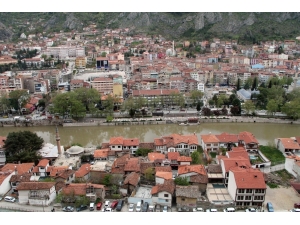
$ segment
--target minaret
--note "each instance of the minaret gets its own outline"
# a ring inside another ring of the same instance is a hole
[[[61,153],[61,147],[60,142],[60,138],[57,126],[56,127],[56,139],[58,152],[59,156]]]
[[[172,56],[176,55],[175,54],[174,41],[173,39],[173,50],[172,48],[173,52],[172,50]]]

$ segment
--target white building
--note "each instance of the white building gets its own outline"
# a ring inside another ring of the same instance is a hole
[[[203,83],[198,83],[197,85],[197,89],[202,92],[204,93],[205,89],[205,84]]]
[[[55,182],[22,182],[17,186],[16,190],[18,191],[19,197],[19,204],[25,204],[41,206],[48,206],[56,197]]]

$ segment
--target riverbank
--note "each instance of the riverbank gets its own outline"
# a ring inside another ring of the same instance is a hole
[[[173,124],[178,124],[183,123],[187,121],[189,117],[162,117],[158,118],[142,118],[136,119],[124,118],[124,120],[120,119],[115,119],[110,122],[106,122],[106,120],[102,118],[92,118],[84,119],[80,122],[70,123],[64,123],[60,120],[55,120],[51,121],[47,120],[34,121],[33,123],[28,124],[8,122],[0,124],[0,128],[3,127],[26,127],[49,126],[53,126],[57,125],[65,127],[78,127],[101,126],[117,126],[140,125],[150,125]],[[292,121],[294,120],[272,118],[250,117],[220,117],[219,118],[213,117],[203,117],[199,119],[199,124],[208,123],[263,123],[286,124],[300,124],[300,120]]]

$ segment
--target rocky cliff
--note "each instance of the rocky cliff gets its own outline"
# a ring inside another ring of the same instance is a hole
[[[0,22],[0,40],[7,40],[11,38],[13,34],[14,33],[3,24]]]

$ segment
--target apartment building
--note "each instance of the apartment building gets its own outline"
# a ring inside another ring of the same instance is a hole
[[[92,87],[93,88],[97,90],[100,94],[109,94],[113,93],[113,80],[112,78],[100,77],[99,78],[95,78],[94,80],[90,82]]]

